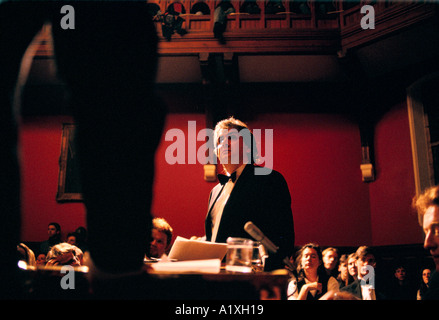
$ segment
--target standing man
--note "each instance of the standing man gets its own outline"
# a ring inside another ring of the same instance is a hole
[[[435,263],[435,270],[431,275],[429,283],[429,287],[422,300],[439,300],[439,186],[435,186],[427,189],[423,194],[416,198],[414,198],[413,204],[417,211],[423,218],[423,228],[425,235],[424,246],[430,253]]]
[[[244,225],[251,220],[262,232],[269,239],[279,248],[276,254],[270,253],[265,265],[265,270],[284,268],[283,259],[292,255],[295,241],[294,226],[291,205],[291,198],[287,184],[283,176],[278,172],[273,170],[267,171],[257,171],[258,167],[254,165],[254,161],[257,157],[256,145],[252,134],[245,123],[232,117],[221,121],[216,125],[214,133],[214,142],[216,154],[226,174],[218,176],[220,183],[215,186],[210,193],[208,211],[205,221],[206,241],[225,243],[228,237],[235,237],[252,238],[244,229]]]

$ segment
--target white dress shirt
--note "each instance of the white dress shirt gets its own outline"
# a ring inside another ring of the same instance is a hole
[[[244,164],[236,170],[236,177],[235,181],[229,180],[224,186],[211,211],[212,227],[212,233],[211,242],[215,242],[218,230],[220,223],[223,210],[237,181],[242,172],[246,165]]]
[[[376,300],[376,298],[375,291],[372,285],[368,284],[363,284],[365,285],[361,285],[362,300]]]

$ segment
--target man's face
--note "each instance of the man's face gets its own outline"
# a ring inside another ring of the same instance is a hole
[[[231,129],[229,130],[225,129],[220,131],[217,142],[217,156],[221,164],[238,164],[247,163],[249,159],[248,159],[247,155],[251,152],[250,148],[244,142],[244,136],[240,135],[236,129]]]
[[[396,269],[395,273],[395,277],[400,281],[401,281],[405,280],[406,276],[406,271],[405,269],[401,267],[401,268]]]
[[[362,277],[366,275],[367,275],[368,271],[366,270],[366,266],[370,266],[374,268],[376,267],[376,263],[375,258],[372,254],[367,254],[366,256],[362,257],[360,257],[356,260],[357,268],[358,275]]]
[[[436,270],[439,271],[439,206],[430,206],[424,214],[423,219],[423,229],[425,233],[424,248],[428,250],[432,256],[436,266]]]
[[[164,253],[165,253],[167,246],[167,236],[165,233],[161,232],[156,229],[152,229],[152,240],[150,244],[150,256],[156,258],[161,258]]]
[[[58,232],[55,226],[53,225],[49,225],[48,228],[48,236],[51,237],[58,233]]]

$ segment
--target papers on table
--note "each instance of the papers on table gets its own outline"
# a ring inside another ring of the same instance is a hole
[[[217,259],[210,259],[206,260],[193,260],[189,261],[169,262],[161,261],[157,263],[151,264],[152,269],[157,272],[185,273],[219,273],[221,265],[221,260]]]
[[[214,243],[209,241],[191,240],[178,236],[174,242],[169,254],[168,258],[172,260],[182,261],[193,260],[199,260],[218,259],[221,261],[227,253],[227,243]]]
[[[195,240],[191,240],[178,236],[175,241],[170,251],[169,256],[163,258],[159,261],[150,265],[153,270],[157,272],[188,273],[186,272],[203,273],[220,273],[221,262],[227,252],[227,244],[223,243],[214,243],[206,241]]]

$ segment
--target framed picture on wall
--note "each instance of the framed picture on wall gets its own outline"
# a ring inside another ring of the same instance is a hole
[[[59,162],[59,167],[58,190],[56,198],[57,202],[76,201],[82,201],[81,186],[79,176],[79,168],[76,155],[75,140],[75,125],[70,123],[63,124],[62,130],[61,151]]]

